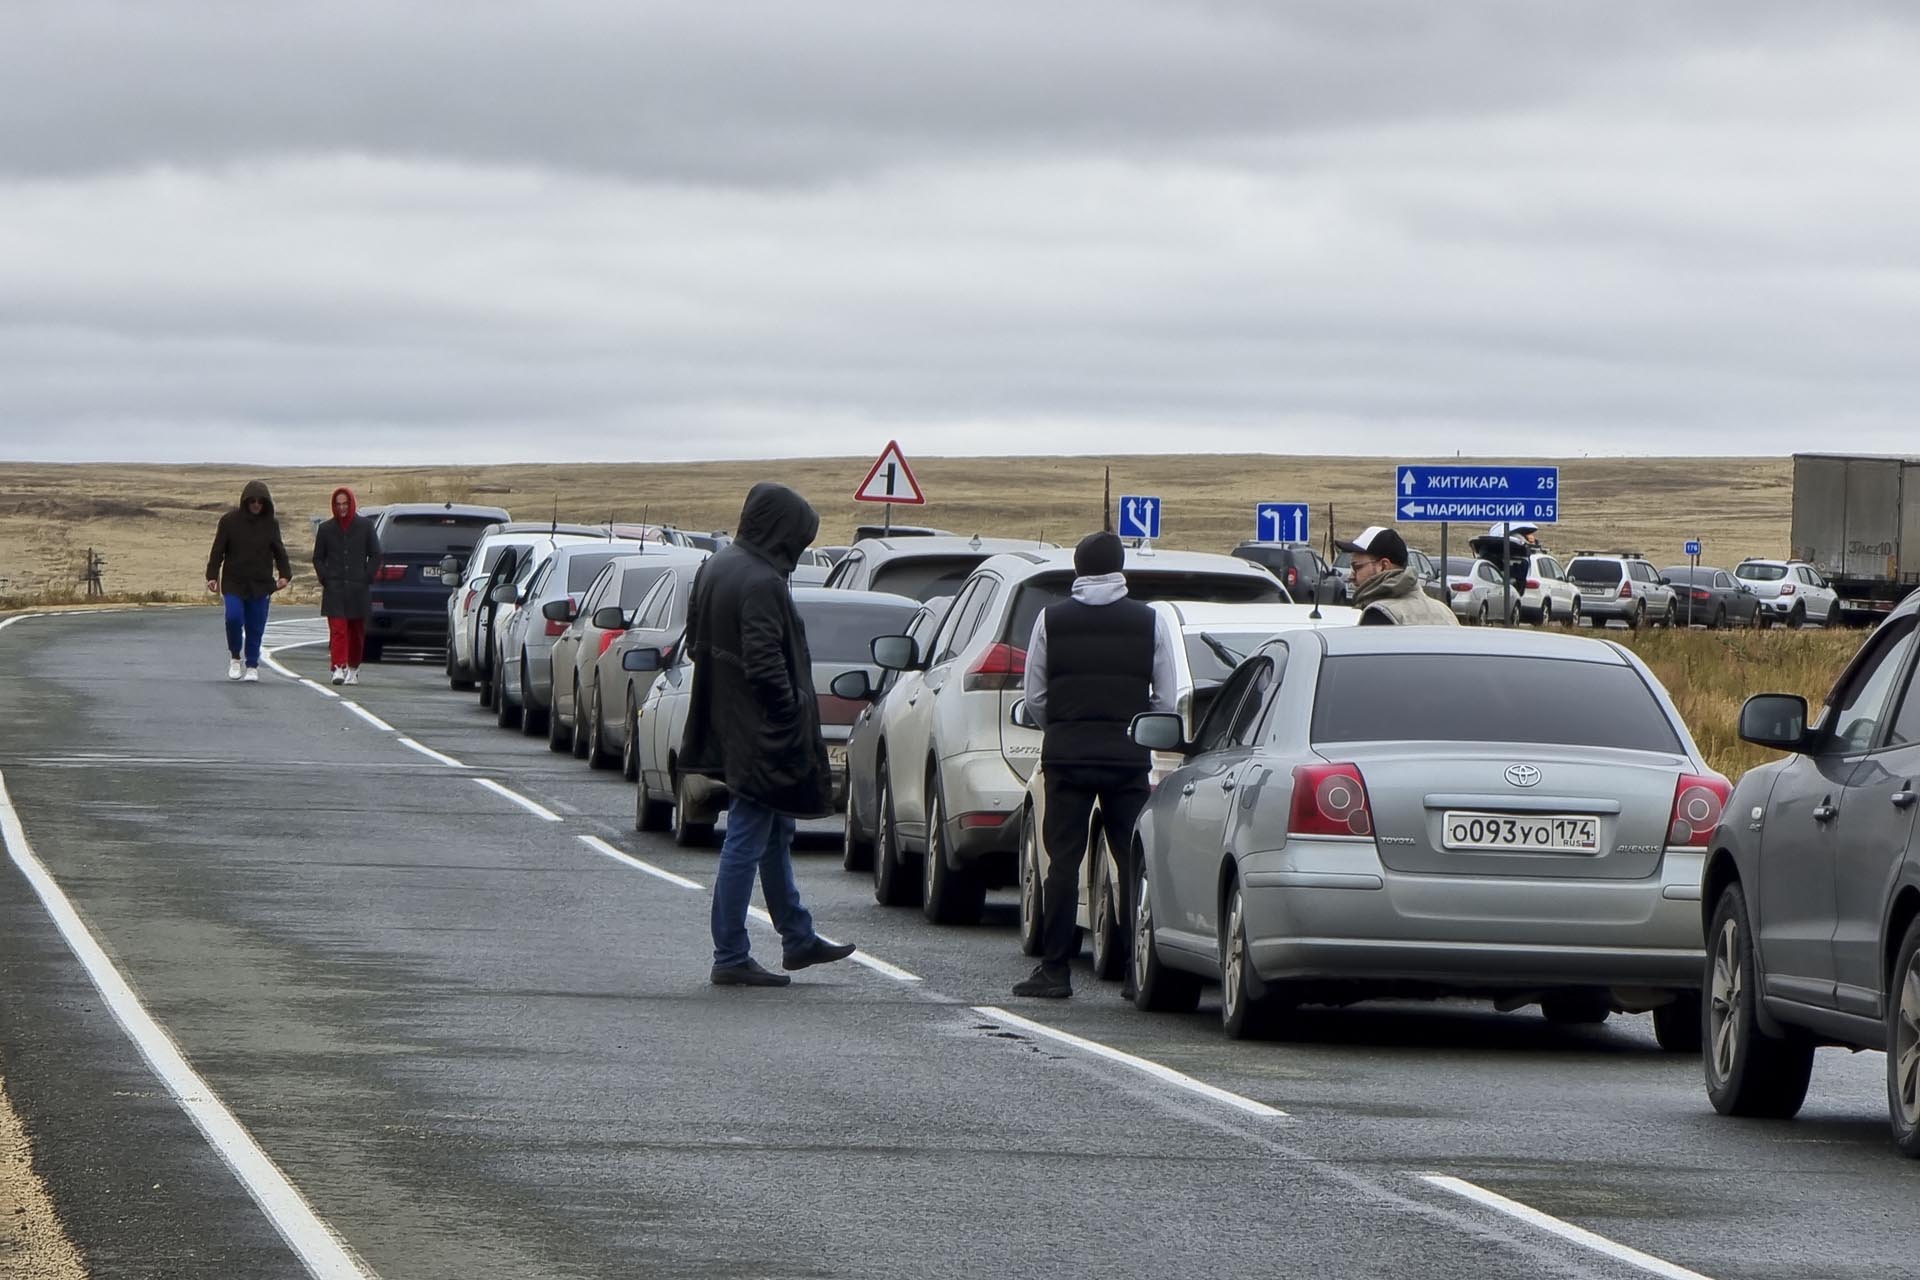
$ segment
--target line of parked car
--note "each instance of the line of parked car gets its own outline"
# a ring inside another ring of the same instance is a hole
[[[1132,548],[1126,558],[1130,591],[1164,613],[1181,642],[1173,713],[1137,717],[1132,737],[1152,752],[1152,795],[1124,858],[1091,825],[1079,913],[1101,978],[1132,977],[1141,1010],[1188,1010],[1215,984],[1229,1036],[1284,1035],[1302,1008],[1383,997],[1477,997],[1567,1024],[1598,1023],[1618,1011],[1648,1012],[1664,1049],[1704,1054],[1709,1097],[1727,1113],[1786,1116],[1799,1109],[1818,1044],[1887,1049],[1895,1142],[1920,1155],[1920,864],[1913,851],[1920,740],[1914,598],[1872,635],[1817,721],[1799,698],[1759,696],[1743,712],[1742,735],[1790,754],[1731,785],[1708,766],[1659,680],[1630,650],[1598,633],[1355,627],[1359,615],[1312,584],[1295,603],[1280,571],[1254,556]],[[823,585],[797,585],[843,821],[843,867],[870,878],[876,900],[951,926],[978,922],[988,891],[1018,887],[1021,947],[1037,953],[1045,864],[1040,735],[1024,712],[1025,645],[1040,611],[1070,593],[1071,553],[1044,543],[961,537],[930,531],[818,549]],[[729,801],[719,784],[680,773],[676,759],[693,672],[682,644],[692,583],[709,552],[619,528],[492,522],[442,566],[448,679],[512,726],[632,782],[636,829],[708,845]],[[1659,571],[1628,553],[1578,554],[1566,563],[1530,550],[1513,594],[1543,621],[1613,620],[1738,626],[1825,619],[1818,578],[1785,561]],[[1134,916],[1119,918],[1121,876],[1133,874]]]

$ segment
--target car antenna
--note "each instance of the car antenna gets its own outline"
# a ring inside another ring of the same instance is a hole
[[[557,491],[553,500],[553,505],[550,526],[550,539],[557,536]]]
[[[615,513],[611,508],[607,528],[607,535],[609,543],[614,540],[614,531]]]

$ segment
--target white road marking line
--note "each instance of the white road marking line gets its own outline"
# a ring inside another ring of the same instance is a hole
[[[705,887],[695,881],[678,875],[621,851],[600,837],[588,835],[578,837],[582,843],[600,853],[635,869],[674,885],[691,890],[700,891]]]
[[[340,699],[341,695],[309,679],[302,677],[296,677],[299,683],[312,690],[330,699]]]
[[[884,976],[903,983],[917,983],[922,981],[921,977],[869,954],[863,950],[857,950],[847,958],[852,963],[858,964]],[[834,940],[822,935],[823,940],[833,944]]]
[[[489,778],[474,778],[475,783],[495,793],[544,820],[557,823],[564,821],[561,817],[548,809]]]
[[[167,1032],[147,1012],[124,977],[117,970],[55,880],[33,852],[4,782],[0,777],[0,830],[12,859],[34,889],[53,922],[120,1025],[155,1072],[316,1280],[375,1280],[375,1276],[324,1221],[189,1063]]]
[[[467,765],[450,756],[423,745],[412,738],[401,736],[396,740],[402,745],[451,768],[465,769]]]
[[[1663,1260],[1566,1222],[1457,1177],[1425,1174],[1419,1176],[1427,1183],[1517,1219],[1529,1225],[1628,1265],[1669,1280],[1711,1280],[1703,1274]]]
[[[972,1011],[985,1017],[1079,1049],[1089,1054],[1125,1065],[1163,1082],[1255,1116],[1285,1118],[1289,1114],[1271,1106],[1201,1081],[1169,1067],[1051,1027],[992,1006],[975,1006]]]
[[[342,706],[352,713],[366,721],[381,731],[394,732],[394,727],[355,702],[349,699],[341,698]]]
[[[3,630],[21,621],[34,617],[47,616],[33,613],[19,613],[0,620],[0,630]]]

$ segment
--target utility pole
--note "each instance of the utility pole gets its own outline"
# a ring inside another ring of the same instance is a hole
[[[105,558],[97,553],[94,548],[88,547],[85,554],[85,564],[81,580],[88,598],[96,598],[104,595],[103,580],[103,573]]]

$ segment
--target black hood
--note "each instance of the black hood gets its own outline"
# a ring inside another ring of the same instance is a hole
[[[262,516],[273,516],[275,512],[273,499],[267,483],[261,479],[248,482],[243,489],[240,505],[244,512],[246,502],[256,497],[263,500]]]
[[[774,482],[761,482],[751,489],[745,501],[735,537],[767,559],[784,576],[792,574],[802,551],[810,546],[819,529],[819,517],[812,507],[795,490]]]

